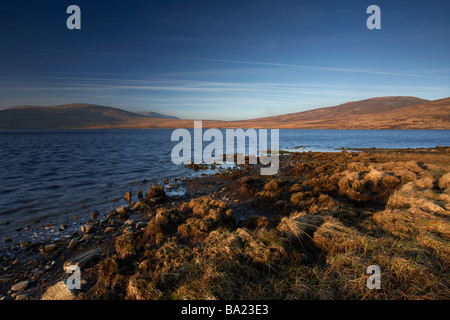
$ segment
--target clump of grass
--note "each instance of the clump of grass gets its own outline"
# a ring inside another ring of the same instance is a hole
[[[345,227],[340,221],[330,216],[317,230],[314,234],[314,243],[320,248],[330,254],[334,254],[351,251],[364,251],[367,240],[354,228]]]
[[[99,265],[98,275],[97,288],[95,295],[96,298],[105,299],[113,299],[116,295],[116,291],[117,287],[123,286],[124,278],[119,272],[119,266],[115,258],[108,257],[100,262]]]
[[[249,229],[249,230],[253,230],[267,227],[269,223],[269,221],[266,217],[256,216],[251,216],[247,218],[246,219],[243,224],[243,227]]]
[[[133,255],[118,255],[100,262],[97,288],[98,298],[155,299],[433,299],[450,298],[450,226],[448,222],[450,203],[450,190],[445,181],[448,162],[442,155],[365,152],[352,154],[344,152],[340,154],[292,154],[290,168],[282,168],[286,176],[281,175],[265,184],[261,192],[261,180],[241,176],[227,191],[236,191],[246,184],[245,195],[256,195],[256,203],[261,206],[270,205],[276,215],[270,218],[256,216],[248,217],[242,225],[238,225],[226,203],[209,196],[196,198],[184,203],[175,209],[158,208],[144,231],[135,235],[137,246]],[[367,269],[371,264],[381,267],[381,290],[370,290],[366,287]],[[283,202],[283,206],[273,205]]]
[[[128,257],[133,255],[136,254],[136,247],[132,235],[127,234],[123,234],[117,238],[115,242],[115,246],[116,250],[122,259],[123,258]]]
[[[145,273],[140,273],[134,275],[129,278],[126,290],[127,296],[126,294],[126,299],[137,300],[157,300],[161,298],[164,294],[158,289],[157,289],[152,281],[152,277]]]
[[[450,188],[450,173],[445,173],[439,180],[439,188],[443,190]]]
[[[264,187],[264,191],[277,191],[279,189],[279,185],[277,180],[271,180],[265,184]]]
[[[255,204],[259,206],[264,205],[273,205],[278,199],[279,201],[279,196],[277,192],[269,191],[262,191],[255,194]]]

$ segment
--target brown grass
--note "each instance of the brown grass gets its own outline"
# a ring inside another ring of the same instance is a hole
[[[174,208],[158,208],[143,232],[134,236],[120,236],[116,242],[117,256],[100,262],[97,286],[97,298],[152,299],[415,299],[450,299],[450,226],[449,219],[450,197],[448,179],[450,153],[444,152],[436,154],[385,152],[373,152],[324,154],[318,153],[293,154],[288,158],[291,165],[285,165],[277,178],[259,183],[249,182],[256,191],[253,203],[254,212],[269,205],[275,213],[272,217],[250,216],[241,224],[236,223],[233,212],[226,203],[211,196],[194,198]],[[371,265],[378,265],[382,272],[380,290],[370,290],[366,287],[367,269]],[[276,206],[281,201],[285,206]]]

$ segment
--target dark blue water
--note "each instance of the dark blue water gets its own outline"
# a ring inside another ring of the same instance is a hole
[[[75,215],[87,217],[94,208],[103,212],[121,203],[113,203],[113,198],[122,198],[126,191],[131,190],[135,195],[138,190],[146,191],[154,182],[161,183],[164,178],[172,178],[192,174],[192,170],[172,164],[170,155],[175,142],[170,141],[172,129],[156,129],[154,130],[64,130],[42,131],[0,131],[0,235],[5,235],[21,226],[32,224],[34,220],[51,221],[56,223]],[[450,145],[450,131],[340,130],[280,130],[280,149],[302,148],[296,150],[331,151],[341,147],[369,148],[405,148],[428,147]]]

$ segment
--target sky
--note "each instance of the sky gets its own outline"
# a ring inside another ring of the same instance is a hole
[[[254,118],[302,111],[380,96],[413,96],[433,100],[450,96],[450,1],[358,0],[303,1],[297,0],[219,0],[174,0],[92,1],[76,0],[42,1],[2,0],[0,10],[0,109],[18,105],[34,105],[49,106],[74,103],[89,103],[115,107],[133,111],[154,111],[189,119],[210,119],[233,120]],[[68,6],[74,4],[81,8],[81,30],[69,30],[66,25]],[[381,8],[381,29],[369,30],[366,25],[367,7],[373,4]]]

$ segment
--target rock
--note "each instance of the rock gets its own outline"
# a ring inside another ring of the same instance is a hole
[[[93,239],[94,235],[92,234],[86,234],[80,239],[80,243],[82,241],[88,241],[92,239]]]
[[[91,218],[93,219],[97,219],[99,215],[99,212],[96,210],[94,210],[91,214]]]
[[[24,242],[20,242],[19,245],[21,247],[27,247],[32,243],[29,241],[22,241]]]
[[[76,239],[72,239],[69,243],[67,247],[68,249],[72,250],[77,246],[78,242]]]
[[[164,196],[165,198],[165,192],[163,188],[159,186],[153,186],[147,191],[146,198],[146,202],[151,202],[151,203],[156,201],[157,202],[163,198]]]
[[[137,192],[137,196],[139,200],[139,201],[143,200],[144,196],[143,198],[143,192],[144,191],[140,190]]]
[[[132,198],[131,193],[131,191],[129,191],[125,194],[124,199],[128,202],[126,203],[131,204],[131,196]]]
[[[54,250],[55,248],[56,250],[57,245],[55,244],[47,244],[49,245],[45,245],[43,249],[43,252],[50,252]]]
[[[130,227],[128,227],[123,230],[123,234],[133,235],[134,233],[133,229]]]
[[[85,267],[88,267],[94,264],[99,259],[102,252],[100,248],[98,248],[83,253],[72,258],[68,260],[64,263],[63,269],[66,271],[69,266],[73,266],[73,265],[77,266],[81,269]]]
[[[25,294],[20,294],[16,296],[15,300],[27,300],[29,298],[29,294],[27,293],[23,293]]]
[[[138,222],[135,227],[138,231],[139,230],[146,227],[147,226],[147,222],[141,221],[142,222]]]
[[[132,226],[130,225],[134,224],[134,221],[132,220],[128,220],[124,222],[124,225],[128,226]]]
[[[6,243],[13,241],[12,240],[10,237],[6,236],[3,237],[3,242]]]
[[[28,287],[29,283],[29,281],[27,280],[20,282],[12,286],[11,289],[13,291],[22,291]]]
[[[110,233],[115,231],[117,229],[114,227],[110,227],[112,226],[108,227],[104,230],[104,233]]]
[[[76,296],[76,292],[73,290],[68,289],[66,283],[63,281],[61,281],[49,288],[48,288],[46,292],[42,295],[41,300],[73,300]]]
[[[132,210],[142,210],[150,208],[146,203],[142,202],[138,202],[133,205]]]
[[[119,214],[124,214],[128,213],[127,206],[120,206],[122,207],[118,207],[116,210],[116,213]]]
[[[89,224],[86,224],[81,226],[81,231],[86,234],[90,234],[95,232],[96,230],[97,229],[93,226]]]

